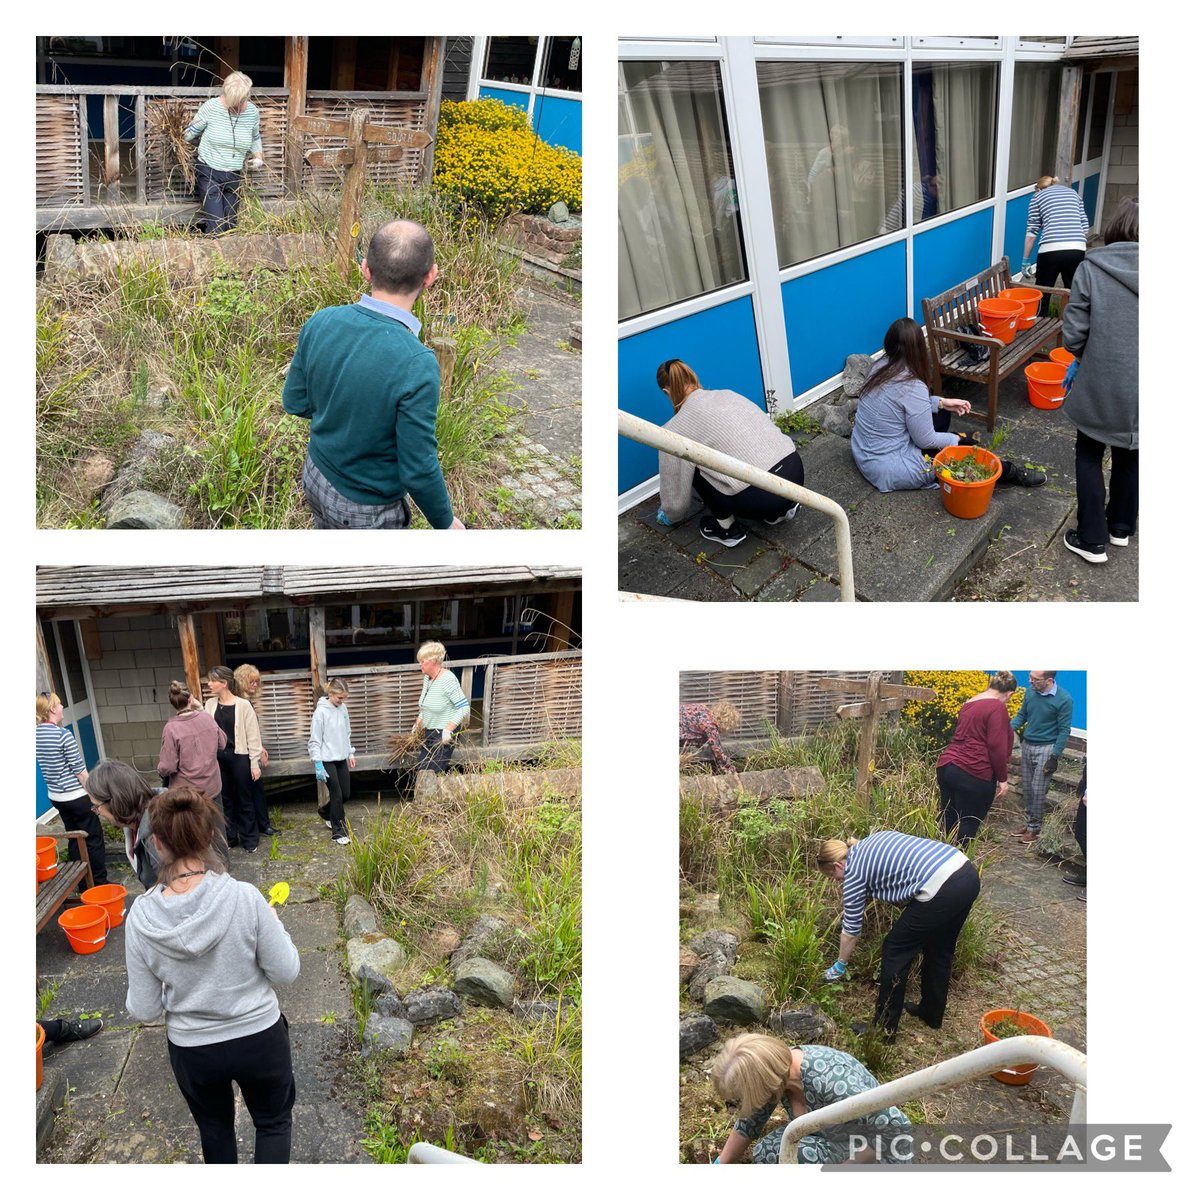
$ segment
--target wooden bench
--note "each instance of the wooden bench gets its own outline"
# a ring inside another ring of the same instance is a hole
[[[73,894],[79,894],[93,886],[93,877],[87,851],[86,834],[82,831],[70,831],[61,833],[43,834],[39,836],[52,836],[58,839],[75,839],[80,855],[79,861],[58,862],[56,873],[49,879],[39,885],[36,897],[36,933],[40,933],[44,927]]]
[[[943,375],[988,384],[987,430],[993,430],[996,422],[999,383],[1019,370],[1042,349],[1062,344],[1061,312],[1070,296],[1066,289],[1041,287],[1025,282],[1014,284],[1011,277],[1008,257],[1003,258],[980,274],[935,297],[921,300],[934,378],[932,394],[941,395]],[[962,332],[967,326],[979,325],[978,306],[980,300],[998,298],[1000,291],[1014,286],[1035,288],[1047,295],[1061,297],[1060,317],[1039,316],[1031,328],[1017,331],[1014,341],[1007,345],[994,338]],[[968,346],[981,345],[988,350],[987,358],[979,362],[968,361]],[[971,415],[981,420],[981,413]]]

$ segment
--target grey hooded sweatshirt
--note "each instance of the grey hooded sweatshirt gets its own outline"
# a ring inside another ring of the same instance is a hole
[[[346,704],[335,706],[326,697],[322,697],[317,704],[311,721],[308,748],[309,758],[315,762],[338,762],[355,756],[355,749],[351,742],[350,719]]]
[[[174,895],[158,886],[132,902],[126,922],[127,1010],[139,1022],[154,1022],[165,1014],[168,1040],[177,1046],[194,1046],[226,1041],[266,1030],[279,1020],[280,1008],[271,984],[289,983],[299,975],[299,954],[282,924],[255,886],[211,871],[188,894]]]
[[[1063,320],[1063,345],[1080,360],[1075,382],[1062,407],[1067,417],[1080,431],[1104,445],[1138,449],[1138,242],[1115,242],[1089,252],[1076,271]]]

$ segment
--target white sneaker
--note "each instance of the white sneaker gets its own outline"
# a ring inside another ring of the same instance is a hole
[[[1109,543],[1115,546],[1126,547],[1129,543],[1129,535],[1119,536],[1110,533],[1109,536]]]
[[[325,820],[324,824],[325,822],[326,827],[332,829],[332,824],[330,820]]]
[[[346,845],[350,844],[350,837],[344,834],[333,839],[337,845]]]

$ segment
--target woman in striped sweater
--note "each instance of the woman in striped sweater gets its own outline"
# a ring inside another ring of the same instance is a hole
[[[1026,271],[1033,265],[1031,259],[1034,243],[1040,232],[1041,238],[1037,255],[1035,283],[1040,287],[1052,287],[1061,273],[1064,288],[1070,289],[1075,271],[1086,254],[1089,223],[1081,197],[1075,190],[1062,184],[1055,176],[1044,176],[1038,179],[1029,207],[1022,270]],[[1048,314],[1049,296],[1042,299],[1041,314]]]
[[[446,655],[444,644],[429,641],[418,649],[417,658],[424,679],[419,700],[419,715],[412,732],[423,734],[423,743],[418,768],[446,774],[454,749],[454,735],[469,717],[469,702],[454,674],[443,666]]]
[[[894,1039],[902,1013],[907,1011],[935,1030],[941,1026],[947,1002],[951,970],[957,939],[981,887],[977,871],[961,850],[944,843],[892,831],[880,831],[862,840],[826,840],[818,853],[817,866],[827,876],[843,884],[843,917],[838,960],[826,971],[825,980],[832,983],[842,978],[862,929],[866,900],[871,897],[903,907],[903,911],[883,941],[879,992],[874,1020],[889,1042]],[[905,1003],[904,996],[910,967],[918,952],[922,952],[921,1001]]]
[[[197,189],[205,219],[205,231],[210,235],[230,230],[236,222],[241,196],[242,173],[249,154],[251,169],[259,169],[264,165],[258,108],[248,100],[252,85],[251,78],[240,72],[232,72],[223,82],[221,95],[207,100],[199,109],[187,127],[184,136],[189,142],[200,138],[197,159]]]

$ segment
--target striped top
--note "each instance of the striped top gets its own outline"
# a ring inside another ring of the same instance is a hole
[[[1071,249],[1086,250],[1089,223],[1082,199],[1076,191],[1062,184],[1054,184],[1034,193],[1031,198],[1028,214],[1027,236],[1041,232],[1039,252]]]
[[[235,115],[228,110],[220,97],[213,97],[202,104],[185,131],[186,140],[193,141],[200,136],[199,159],[207,165],[222,171],[241,171],[247,154],[262,156],[262,144],[259,125],[259,110],[247,100],[241,113]]]
[[[457,728],[464,723],[469,713],[469,702],[453,672],[444,667],[434,679],[425,677],[419,701],[419,710],[421,723],[425,730],[441,730],[451,723]]]
[[[901,905],[913,899],[926,883],[951,859],[962,854],[954,846],[893,831],[884,831],[870,835],[850,848],[843,878],[843,934],[856,937],[861,933],[866,899],[873,898]]]
[[[76,739],[72,732],[52,722],[44,722],[36,726],[36,758],[51,799],[73,799],[85,792],[77,776],[87,768]]]

